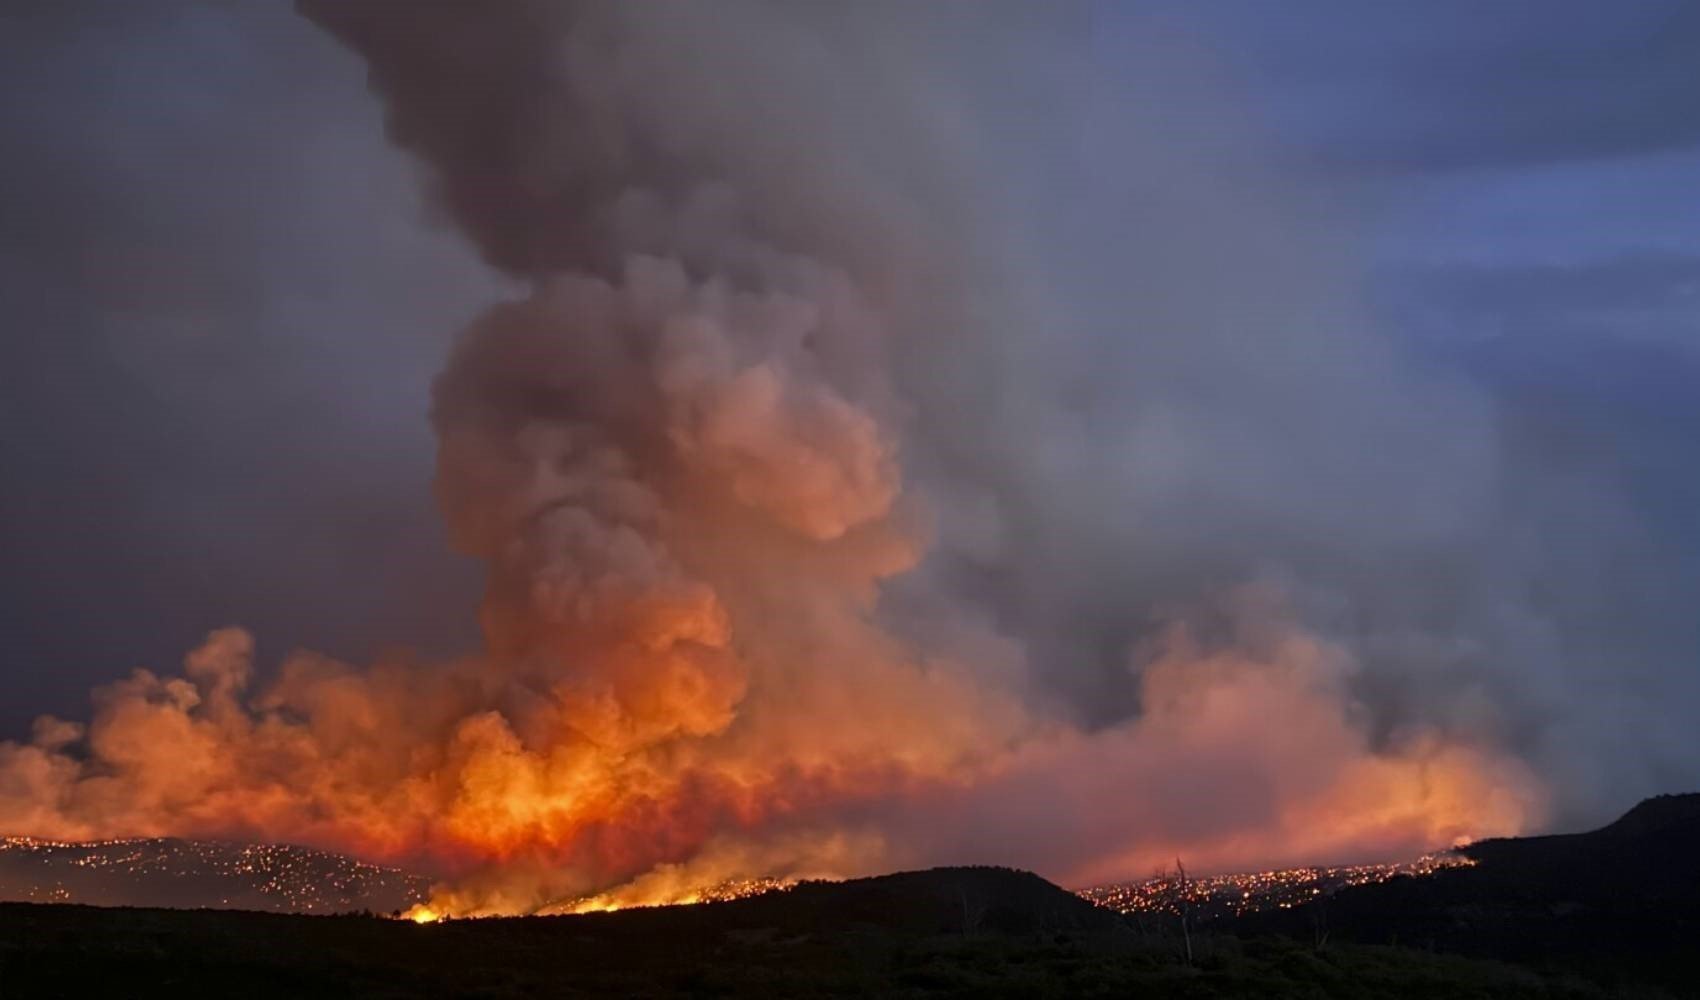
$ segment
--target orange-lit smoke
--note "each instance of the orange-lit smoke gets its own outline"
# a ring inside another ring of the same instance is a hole
[[[869,256],[864,237],[892,220],[842,210],[816,227],[755,225],[743,199],[813,190],[787,176],[725,192],[756,154],[715,149],[694,160],[692,143],[724,141],[692,120],[570,162],[578,145],[544,141],[519,176],[492,175],[490,119],[413,120],[398,96],[391,125],[441,171],[440,194],[492,261],[531,283],[523,299],[493,308],[465,333],[436,387],[437,493],[455,545],[489,565],[481,653],[448,663],[387,660],[363,667],[296,652],[260,681],[251,636],[237,628],[214,632],[173,677],[142,670],[99,691],[87,725],[43,718],[30,742],[0,744],[0,832],[65,839],[168,834],[293,841],[426,865],[445,876],[425,916],[534,911],[592,897],[612,906],[671,900],[731,878],[845,876],[925,863],[1000,862],[1075,882],[1137,875],[1180,854],[1195,868],[1419,853],[1461,837],[1514,833],[1540,816],[1540,787],[1514,758],[1439,727],[1376,732],[1352,693],[1355,661],[1265,598],[1225,597],[1242,626],[1230,640],[1201,642],[1178,622],[1158,641],[1127,652],[1142,691],[1140,715],[1090,732],[1041,694],[1020,641],[968,615],[930,639],[889,627],[879,609],[894,580],[919,573],[935,526],[955,516],[905,480],[908,408],[895,378],[894,337],[921,335],[933,315],[915,304],[945,273],[939,265],[906,279],[909,243]],[[375,80],[396,93],[439,70],[434,49],[384,62],[386,45],[409,45],[464,9],[436,4],[394,36],[383,19],[412,6],[336,4],[319,13],[374,58]],[[583,47],[584,72],[525,77],[527,85],[587,86],[582,99],[602,99],[596,61],[619,49]],[[634,179],[618,172],[656,150],[683,160]],[[591,23],[645,16],[637,4],[586,7]],[[644,189],[698,169],[714,180],[682,192]],[[826,233],[842,223],[855,250],[831,257]],[[482,141],[467,174],[443,150]],[[508,5],[549,22],[571,5]],[[640,100],[630,126],[654,125]],[[581,212],[572,197],[604,197]],[[465,89],[480,101],[502,88]]]
[[[430,909],[442,915],[577,909],[676,902],[729,877],[840,877],[907,865],[972,860],[1034,865],[1057,879],[1083,884],[1147,872],[1179,854],[1200,870],[1334,859],[1401,857],[1464,837],[1514,833],[1539,816],[1539,787],[1515,760],[1419,731],[1372,750],[1341,685],[1350,661],[1301,633],[1285,633],[1267,656],[1201,651],[1177,635],[1145,672],[1146,713],[1138,720],[1092,734],[1021,712],[1009,699],[975,692],[967,666],[899,661],[835,677],[802,672],[751,684],[722,727],[704,732],[686,711],[666,735],[606,747],[569,724],[527,742],[496,704],[510,693],[490,687],[491,664],[381,665],[362,671],[301,654],[259,697],[243,697],[251,645],[245,633],[226,629],[190,657],[184,678],[162,679],[143,672],[102,692],[84,740],[69,723],[43,722],[34,743],[0,750],[0,825],[17,833],[65,838],[137,834],[239,835],[316,843],[379,858],[428,859],[453,876],[436,890]],[[633,710],[603,691],[605,712]]]

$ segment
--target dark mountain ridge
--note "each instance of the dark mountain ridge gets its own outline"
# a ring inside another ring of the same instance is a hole
[[[1529,963],[1538,967],[1580,972],[1606,984],[1658,983],[1683,996],[1700,996],[1700,835],[1700,794],[1679,794],[1647,799],[1605,827],[1583,833],[1486,840],[1462,849],[1477,864],[1441,871],[1422,879],[1404,878],[1344,890],[1331,897],[1285,911],[1252,915],[1233,922],[1233,931],[1244,938],[1275,932],[1303,940],[1395,944]]]
[[[1480,863],[1470,877],[1479,883],[1527,894],[1606,901],[1629,895],[1642,900],[1683,899],[1700,883],[1700,793],[1662,795],[1642,801],[1608,826],[1583,833],[1485,840],[1463,849],[1463,853]]]

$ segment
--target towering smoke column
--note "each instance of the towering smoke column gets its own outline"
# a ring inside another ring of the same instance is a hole
[[[1007,261],[984,246],[1004,221],[976,186],[948,92],[919,91],[935,58],[943,76],[967,26],[956,13],[767,6],[303,0],[302,10],[367,60],[393,139],[425,164],[434,205],[525,291],[466,330],[436,385],[437,491],[455,545],[488,563],[483,654],[450,664],[385,662],[363,669],[300,653],[254,690],[251,639],[239,630],[216,632],[176,678],[142,672],[101,692],[88,727],[44,718],[31,744],[0,746],[0,829],[39,835],[216,834],[289,839],[432,863],[449,875],[434,906],[461,913],[522,911],[609,889],[621,900],[664,899],[729,876],[856,874],[901,864],[982,860],[1035,866],[1061,879],[1125,876],[1182,853],[1197,867],[1422,850],[1459,836],[1514,832],[1538,814],[1541,796],[1524,767],[1471,732],[1420,719],[1380,730],[1355,699],[1360,668],[1348,649],[1303,630],[1274,586],[1240,579],[1115,654],[1136,679],[1138,714],[1091,727],[1045,681],[1028,636],[961,594],[960,575],[928,558],[939,534],[960,554],[976,512],[952,507],[953,447],[934,423],[962,392],[940,361],[976,339]]]

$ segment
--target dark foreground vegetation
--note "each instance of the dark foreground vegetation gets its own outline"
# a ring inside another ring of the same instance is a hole
[[[1438,997],[1592,998],[1623,994],[1579,979],[1402,947],[1329,943],[1325,948],[1277,934],[1246,940],[1221,932],[1193,933],[1191,964],[1177,931],[1142,930],[1028,874],[995,869],[948,869],[833,885],[806,885],[785,893],[728,903],[571,917],[460,921],[424,926],[365,916],[317,917],[238,912],[146,910],[27,904],[0,905],[0,996],[465,996],[881,996]]]
[[[1480,866],[1347,890],[1317,905],[1181,929],[1178,919],[1124,919],[1026,873],[994,868],[942,869],[833,884],[816,883],[735,902],[569,917],[469,920],[422,926],[370,916],[316,916],[0,903],[0,997],[167,996],[459,996],[836,996],[1388,998],[1676,998],[1700,996],[1700,932],[1694,899],[1700,891],[1700,795],[1652,799],[1606,830],[1582,835],[1488,842],[1471,849]]]

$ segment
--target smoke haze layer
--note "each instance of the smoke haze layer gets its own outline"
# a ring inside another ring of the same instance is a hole
[[[599,892],[625,902],[667,899],[725,877],[849,875],[930,862],[1019,864],[1069,882],[1135,875],[1182,854],[1194,868],[1398,856],[1466,837],[1514,833],[1671,771],[1674,749],[1604,753],[1613,705],[1597,666],[1611,639],[1563,617],[1579,595],[1541,578],[1554,552],[1587,567],[1603,550],[1565,533],[1564,512],[1621,525],[1612,495],[1555,481],[1546,467],[1512,453],[1493,402],[1472,385],[1407,356],[1357,309],[1335,250],[1305,239],[1305,195],[1258,170],[1255,141],[1185,127],[1215,105],[1211,70],[1155,17],[1129,51],[1096,52],[1085,8],[507,3],[301,2],[301,12],[364,59],[392,141],[423,165],[431,207],[520,291],[463,330],[435,384],[436,497],[455,548],[485,564],[481,652],[447,663],[397,656],[363,667],[301,653],[258,680],[247,633],[217,631],[174,678],[142,671],[101,691],[87,725],[43,718],[31,742],[0,745],[0,829],[43,836],[218,834],[294,840],[431,863],[447,875],[432,906],[451,913],[520,912]]]

